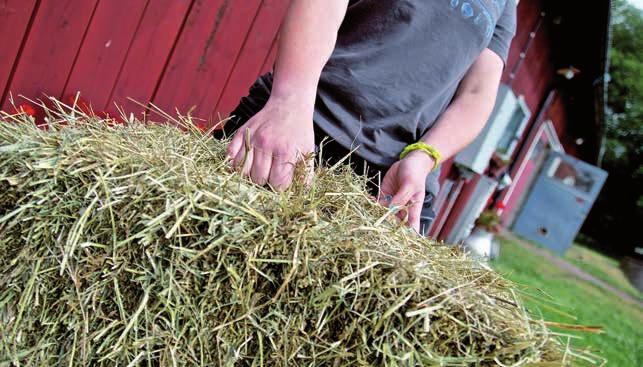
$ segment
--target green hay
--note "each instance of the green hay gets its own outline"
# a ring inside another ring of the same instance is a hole
[[[531,319],[515,295],[512,285],[493,271],[479,266],[455,249],[421,238],[395,221],[391,212],[375,204],[365,191],[365,182],[343,165],[316,169],[315,180],[308,189],[299,184],[281,194],[259,187],[229,171],[224,159],[225,145],[194,128],[186,117],[176,121],[184,128],[133,121],[121,126],[62,106],[49,112],[47,129],[36,128],[26,115],[3,116],[0,126],[0,365],[97,365],[308,366],[521,365],[545,361],[558,365],[572,356],[562,352],[542,321]]]

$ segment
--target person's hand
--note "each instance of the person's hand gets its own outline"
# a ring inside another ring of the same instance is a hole
[[[233,166],[245,176],[250,177],[252,181],[259,185],[270,184],[275,190],[285,190],[292,183],[295,165],[299,159],[305,158],[310,153],[314,151],[314,133],[312,119],[314,104],[295,100],[270,99],[264,108],[260,111],[237,131],[227,148],[228,157],[232,160]]]
[[[398,218],[419,233],[420,227],[420,218],[425,195],[425,185],[426,177],[432,169],[435,163],[431,157],[422,151],[413,151],[404,158],[392,165],[385,175],[380,188],[380,203],[388,207],[402,208],[397,214]]]

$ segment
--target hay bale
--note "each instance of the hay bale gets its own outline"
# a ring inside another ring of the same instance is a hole
[[[317,169],[315,181],[309,190],[297,185],[281,194],[256,186],[230,172],[224,160],[225,144],[200,133],[184,118],[182,131],[167,124],[146,124],[135,121],[122,125],[70,111],[51,112],[48,129],[37,128],[23,115],[2,117],[0,130],[0,364],[41,365],[218,365],[222,366],[493,365],[521,365],[529,362],[558,361],[563,357],[543,322],[530,318],[515,295],[514,287],[493,271],[475,266],[467,257],[449,247],[420,238],[391,219],[391,213],[373,202],[367,195],[363,181],[343,166]]]

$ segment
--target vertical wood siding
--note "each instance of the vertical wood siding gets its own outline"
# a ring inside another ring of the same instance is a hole
[[[13,111],[8,96],[13,95],[19,105],[22,101],[18,94],[35,100],[47,95],[63,99],[78,92],[98,111],[116,112],[115,103],[129,112],[140,113],[144,108],[130,101],[128,96],[143,103],[151,102],[166,110],[188,112],[207,121],[213,121],[228,114],[259,74],[269,70],[274,60],[277,33],[289,0],[0,0],[0,105],[4,111]]]

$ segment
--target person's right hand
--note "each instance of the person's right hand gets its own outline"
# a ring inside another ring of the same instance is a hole
[[[271,97],[265,107],[253,117],[237,131],[226,149],[234,167],[257,184],[262,185],[267,183],[277,190],[286,190],[292,183],[295,165],[297,161],[307,156],[314,151],[314,132],[312,119],[314,104],[304,103],[296,98],[285,100]]]

